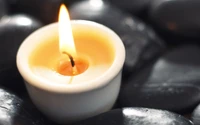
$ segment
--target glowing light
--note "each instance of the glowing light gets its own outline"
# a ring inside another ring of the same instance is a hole
[[[59,48],[61,53],[67,53],[73,56],[76,56],[76,49],[75,47],[73,35],[70,21],[69,13],[66,7],[62,4],[60,8],[59,19]]]

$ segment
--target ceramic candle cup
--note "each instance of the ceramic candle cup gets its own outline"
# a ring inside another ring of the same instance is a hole
[[[110,29],[100,24],[89,21],[79,20],[75,20],[71,22],[72,27],[84,27],[90,30],[91,28],[95,29],[101,33],[105,34],[105,37],[109,37],[110,41],[109,41],[113,47],[115,52],[113,62],[109,68],[105,72],[98,76],[94,78],[91,76],[90,80],[84,81],[80,81],[80,84],[59,84],[54,81],[45,80],[40,76],[34,73],[31,69],[29,63],[29,58],[33,50],[42,42],[47,38],[51,38],[53,34],[57,33],[58,27],[58,23],[54,23],[46,26],[36,31],[26,38],[19,48],[17,55],[17,67],[25,82],[26,87],[31,98],[33,102],[41,112],[43,112],[47,117],[56,122],[62,124],[74,122],[88,118],[104,112],[110,110],[113,106],[118,96],[119,91],[121,82],[121,78],[122,68],[124,63],[125,57],[125,49],[123,44],[120,38]]]

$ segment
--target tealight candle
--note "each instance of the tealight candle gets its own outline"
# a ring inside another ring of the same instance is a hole
[[[21,75],[24,79],[29,94],[34,103],[38,108],[40,110],[51,119],[59,123],[68,123],[73,122],[87,118],[109,110],[114,104],[117,98],[119,92],[121,81],[121,72],[125,57],[125,51],[123,43],[117,35],[110,29],[100,24],[94,22],[81,20],[69,21],[68,15],[63,7],[64,10],[59,13],[64,15],[64,19],[60,17],[59,22],[48,25],[36,31],[26,38],[18,50],[17,59],[17,66]]]

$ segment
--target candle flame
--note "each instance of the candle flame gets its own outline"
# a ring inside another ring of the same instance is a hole
[[[67,9],[63,3],[60,8],[59,17],[59,49],[61,53],[67,53],[73,56],[76,56],[76,49],[75,47],[73,35],[70,21],[69,13]]]

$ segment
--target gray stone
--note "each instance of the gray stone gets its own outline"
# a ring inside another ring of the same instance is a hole
[[[195,125],[200,125],[200,105],[198,105],[195,109],[192,114],[192,120],[194,124]]]
[[[134,14],[138,13],[148,8],[149,4],[151,1],[152,0],[107,0],[109,1],[113,4],[120,8],[124,10],[129,11]]]
[[[135,106],[140,107],[144,107],[169,110],[180,113],[190,113],[200,101],[200,60],[199,55],[200,51],[200,47],[196,45],[188,45],[186,46],[182,46],[171,51],[170,51],[160,58],[158,60],[142,70],[135,76],[129,79],[126,84],[122,87],[120,94],[120,103],[122,107],[130,107]]]
[[[60,6],[63,1],[64,0],[8,0],[8,2],[12,11],[12,13],[17,13],[15,12],[21,13],[25,13],[33,16],[41,21],[46,24],[58,21],[58,15]]]
[[[19,94],[24,92],[25,90],[24,84],[18,71],[16,65],[16,55],[20,45],[27,36],[31,33],[43,25],[38,21],[30,16],[18,14],[19,15],[16,15],[5,17],[0,21],[0,56],[1,60],[0,61],[0,85],[8,87],[9,89],[14,90]]]
[[[6,3],[5,0],[0,0],[0,20],[3,16],[7,15],[8,11],[8,8]]]
[[[47,122],[42,115],[35,107],[33,104],[25,101],[20,98],[13,93],[4,88],[0,87],[0,125],[48,125]]]
[[[153,2],[151,2],[149,12],[149,16],[152,21],[157,26],[162,29],[166,31],[170,31],[173,34],[177,34],[182,36],[193,37],[199,37],[199,31],[200,19],[199,15],[200,7],[200,1],[198,0],[153,0]]]
[[[193,125],[193,123],[184,117],[174,113],[162,110],[151,109],[145,108],[125,108],[121,109],[115,109],[105,113],[99,115],[80,122],[74,125],[116,125]]]
[[[126,56],[123,74],[124,76],[128,76],[133,72],[137,70],[144,64],[156,57],[163,52],[163,51],[165,47],[162,40],[161,40],[151,28],[135,17],[133,17],[130,15],[122,11],[106,2],[102,2],[102,0],[98,5],[98,6],[90,1],[86,0],[86,1],[77,2],[77,3],[72,5],[69,9],[70,13],[72,19],[80,19],[94,21],[102,24],[110,28],[116,32],[120,37],[124,43],[126,50]]]

